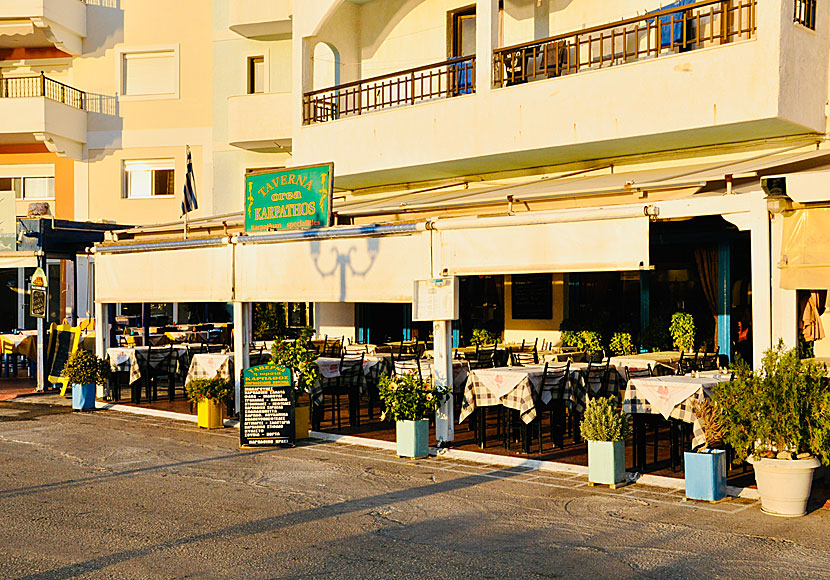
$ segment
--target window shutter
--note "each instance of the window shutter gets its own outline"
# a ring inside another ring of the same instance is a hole
[[[176,94],[176,60],[174,51],[162,51],[160,52],[138,53],[123,54],[123,95],[153,95]]]

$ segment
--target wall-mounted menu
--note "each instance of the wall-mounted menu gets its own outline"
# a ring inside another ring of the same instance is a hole
[[[511,278],[512,302],[512,319],[552,319],[552,275],[548,273],[541,274],[528,274],[524,275],[514,274]]]
[[[291,369],[270,364],[252,367],[244,371],[241,397],[240,430],[240,446],[261,446],[293,444],[295,436],[292,390]]]

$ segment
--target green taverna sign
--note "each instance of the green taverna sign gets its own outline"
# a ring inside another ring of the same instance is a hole
[[[307,166],[275,171],[265,171],[246,175],[246,232],[275,230],[304,229],[331,226],[331,204],[333,184],[333,163],[319,165]]]

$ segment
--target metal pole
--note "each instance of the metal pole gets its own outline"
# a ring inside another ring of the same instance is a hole
[[[149,330],[150,322],[150,309],[148,303],[142,303],[141,308],[141,314],[143,334],[143,346],[149,346],[149,338],[150,334]]]
[[[436,413],[436,437],[441,448],[454,440],[454,412],[453,393],[452,342],[452,326],[450,321],[433,321],[434,356],[433,375],[434,386],[448,388],[449,396]]]
[[[45,349],[46,334],[45,333],[45,318],[37,318],[37,383],[36,390],[40,392],[44,391],[46,387],[46,372]],[[45,273],[47,270],[45,256],[39,256],[38,261],[39,267],[43,268]],[[47,292],[47,314],[48,312],[48,290]],[[47,288],[48,286],[48,272],[47,274]]]

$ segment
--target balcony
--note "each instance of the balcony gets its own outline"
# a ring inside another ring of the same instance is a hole
[[[305,93],[302,97],[302,121],[293,134],[294,162],[299,165],[334,161],[342,188],[363,187],[564,164],[779,138],[811,138],[824,133],[830,39],[793,22],[793,13],[750,0],[697,2],[592,28],[552,30],[545,38],[493,49],[490,55],[479,54],[474,66],[478,83],[468,93],[454,81],[450,62],[434,68],[443,85],[420,92],[420,72],[404,71]],[[524,28],[515,26],[506,37],[521,39]],[[380,155],[366,156],[365,150],[378,151]],[[348,49],[359,54],[360,45]]]
[[[545,38],[540,40],[498,49],[493,54],[493,85],[497,87],[508,86],[600,69],[718,46],[753,38],[756,31],[756,17],[757,0],[740,0],[736,2],[712,1],[707,0],[686,5],[682,11],[675,8],[660,10],[643,16],[626,19],[609,25],[598,26]]]
[[[51,151],[59,155],[77,159],[81,159],[83,146],[87,139],[86,96],[84,92],[39,74],[34,76],[7,78],[0,78],[0,118],[5,119],[0,129],[0,144],[20,145],[42,143]]]
[[[83,40],[86,36],[86,3],[81,0],[0,0],[0,49],[40,48],[52,47],[72,55],[81,55]]]
[[[307,125],[388,109],[471,94],[475,93],[475,57],[464,57],[379,76],[306,93],[303,100],[303,123]]]
[[[258,0],[230,0],[229,11],[229,29],[247,38],[256,38],[291,35],[292,30],[292,5],[291,0],[272,0],[268,1]]]
[[[290,111],[291,101],[291,93],[268,93],[233,96],[228,99],[228,139],[231,145],[248,150],[268,152],[277,152],[283,149],[288,150],[292,145],[292,135]]]

